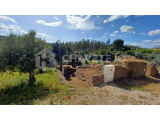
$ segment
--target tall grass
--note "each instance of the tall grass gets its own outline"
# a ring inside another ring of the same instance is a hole
[[[7,72],[0,75],[0,104],[6,104],[4,105],[13,104],[20,104],[18,105],[25,104],[35,104],[35,102],[37,102],[41,100],[43,100],[47,97],[50,97],[55,95],[53,94],[58,94],[59,92],[63,92],[64,94],[67,90],[69,92],[69,87],[64,85],[61,85],[58,75],[55,71],[54,67],[50,72],[35,74],[36,82],[32,82],[31,84],[28,80],[29,79],[29,75],[28,73],[24,73],[20,74],[19,72],[13,72],[11,75],[10,71],[7,71]],[[65,94],[68,95],[71,93],[68,93],[69,94]],[[67,100],[67,97],[66,98]]]

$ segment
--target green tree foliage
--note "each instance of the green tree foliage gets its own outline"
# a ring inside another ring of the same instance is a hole
[[[123,46],[122,51],[127,51],[131,50],[131,48],[127,46]]]
[[[105,60],[109,58],[109,59],[114,60],[114,54],[112,52],[101,47],[100,47],[98,51],[97,52],[98,55],[104,55],[103,58],[103,60]]]
[[[124,46],[131,48],[131,50],[136,50],[142,48],[138,46],[126,45]]]
[[[93,52],[99,50],[100,47],[107,49],[109,49],[110,39],[109,39],[105,42],[93,40],[83,40],[85,39],[82,40],[73,42],[69,42],[63,43],[65,42],[60,42],[60,39],[58,43],[57,42],[56,43],[52,43],[51,45],[53,49],[53,51],[57,51],[57,49],[60,49],[58,48],[62,49],[63,48],[66,54],[71,54],[77,51],[82,51],[83,49],[84,53],[88,53]],[[57,43],[59,47],[59,48],[57,47]]]
[[[160,50],[158,48],[157,50],[153,50],[153,54],[159,54],[160,56]]]
[[[142,56],[143,52],[141,51],[137,51],[136,53],[135,51],[135,55],[138,59],[142,58]]]
[[[12,69],[12,68],[16,67],[18,68],[20,72],[29,72],[29,80],[31,81],[35,81],[34,73],[35,65],[35,54],[45,48],[45,40],[41,40],[40,38],[35,38],[36,34],[37,33],[33,30],[31,30],[27,33],[29,34],[21,35],[16,35],[11,33],[8,37],[4,38],[0,44],[0,71],[4,71],[8,68]]]
[[[113,47],[115,51],[121,51],[123,47],[124,41],[120,39],[115,39],[117,40],[113,41],[112,45],[112,49]]]
[[[156,57],[156,55],[154,54],[150,54],[149,57],[151,59],[155,59]]]
[[[156,56],[156,57],[153,61],[153,63],[157,66],[155,67],[159,67],[160,65],[160,55]]]

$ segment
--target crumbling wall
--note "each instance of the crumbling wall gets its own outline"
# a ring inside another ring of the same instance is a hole
[[[92,85],[95,86],[102,84],[104,81],[104,75],[103,74],[99,75],[96,75],[96,74],[92,76]]]
[[[103,67],[105,65],[91,65],[93,66],[82,67],[78,67],[77,65],[76,70],[76,77],[80,78],[80,80],[88,82],[88,83],[94,85],[92,86],[96,86],[103,83],[104,82]]]
[[[115,65],[114,79],[115,80],[117,80],[121,78],[125,78],[129,76],[128,75],[129,70],[123,66],[121,65]]]
[[[158,70],[156,68],[156,64],[155,66],[152,62],[151,64],[147,66],[146,76],[155,76],[159,75]]]
[[[114,79],[115,80],[117,80],[121,78],[134,77],[140,77],[145,76],[146,73],[147,63],[144,62],[140,60],[132,59],[128,59],[123,62],[113,62],[109,64],[113,64],[115,66]],[[103,71],[104,67],[105,64],[94,65],[93,63],[93,65],[85,67],[83,67],[77,66],[76,69],[76,77],[80,78],[80,80],[85,81],[95,86],[102,84],[104,81],[104,75]]]
[[[63,65],[62,68],[62,74],[65,78],[66,77],[70,74],[71,74],[75,71],[73,67],[70,65]]]
[[[129,60],[125,60],[124,65],[125,63],[125,67],[129,70],[128,75],[128,77],[140,77],[145,76],[147,67],[147,63],[143,62],[145,61],[139,60],[131,60],[127,59]]]
[[[158,72],[159,77],[160,75],[160,65],[157,70]]]
[[[142,61],[143,60],[131,59],[127,59],[125,60],[123,61],[125,62],[112,62],[111,64],[115,66],[114,79],[115,80],[122,78],[133,77],[140,77],[145,76],[147,65],[148,64]]]

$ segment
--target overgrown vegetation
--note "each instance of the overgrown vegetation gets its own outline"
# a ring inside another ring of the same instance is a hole
[[[39,38],[35,38],[36,34],[37,33],[33,30],[31,30],[27,33],[29,34],[20,35],[12,34],[12,33],[7,37],[3,38],[0,44],[0,71],[6,71],[7,69],[12,70],[16,69],[15,68],[19,70],[19,72],[28,72],[29,74],[29,81],[35,81],[34,70],[36,68],[35,65],[35,54],[45,48],[45,40],[43,40]]]
[[[28,73],[24,73],[20,74],[19,72],[14,72],[8,71],[2,75],[2,72],[0,75],[0,102],[1,106],[2,104],[6,105],[10,104],[14,105],[14,104],[18,105],[25,104],[38,104],[40,100],[41,101],[48,97],[49,97],[53,98],[54,96],[60,94],[61,92],[67,101],[68,96],[70,96],[69,87],[69,86],[62,83],[62,86],[61,84],[57,73],[56,73],[54,68],[51,70],[46,71],[43,73],[35,74],[36,82],[31,82],[31,83],[28,81],[29,75]],[[52,99],[50,102],[53,103]]]

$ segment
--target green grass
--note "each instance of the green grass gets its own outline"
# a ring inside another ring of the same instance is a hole
[[[98,63],[98,60],[91,60],[87,62],[90,64]]]
[[[27,80],[29,79],[29,75],[28,73],[24,74],[23,72],[21,76],[19,72],[15,72],[11,73],[9,71],[0,75],[0,104],[7,105],[11,104],[14,105],[16,104],[21,105],[26,105],[30,104],[31,105],[36,104],[40,104],[39,101],[42,101],[46,99],[44,98],[51,97],[53,100],[54,95],[62,94],[63,92],[63,98],[66,99],[70,95],[69,86],[63,85],[61,85],[58,75],[55,71],[55,68],[53,68],[49,73],[37,74],[35,74],[36,82],[31,82],[31,83]],[[52,100],[51,99],[50,104],[54,101]],[[59,97],[61,97],[60,95]]]
[[[141,87],[137,86],[133,86],[132,88],[131,86],[131,90],[141,90],[139,91],[145,90]]]
[[[136,86],[132,84],[129,84],[123,81],[115,81],[115,84],[119,85],[117,86],[124,89],[133,90],[138,90],[143,91],[145,89],[142,87]]]

